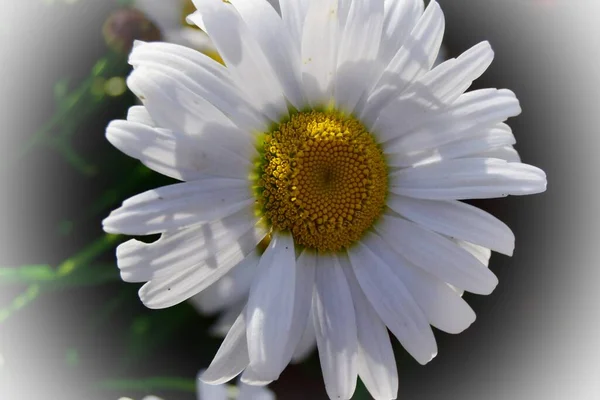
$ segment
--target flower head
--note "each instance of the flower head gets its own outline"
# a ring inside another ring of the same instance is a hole
[[[422,0],[279,0],[280,12],[264,0],[194,0],[198,10],[188,18],[208,34],[223,59],[225,67],[188,48],[160,43],[137,44],[129,58],[134,70],[127,82],[145,105],[131,108],[127,120],[111,122],[106,137],[119,149],[161,173],[184,182],[142,193],[126,201],[103,222],[106,231],[137,235],[162,234],[153,244],[130,239],[116,250],[123,280],[146,283],[139,292],[142,302],[153,309],[172,306],[208,289],[231,271],[247,271],[249,296],[203,378],[207,383],[223,383],[242,373],[241,381],[260,385],[275,380],[313,332],[316,338],[326,389],[331,398],[350,399],[359,375],[375,399],[395,399],[398,386],[397,372],[387,328],[419,363],[425,364],[438,353],[431,326],[450,333],[462,332],[476,317],[461,295],[463,290],[479,294],[491,294],[498,280],[487,267],[491,250],[511,255],[515,239],[509,228],[496,218],[459,200],[531,194],[545,191],[546,179],[542,170],[522,163],[513,147],[515,139],[505,120],[520,113],[519,101],[510,90],[485,89],[465,92],[492,62],[493,52],[486,41],[432,69],[442,40],[445,19],[435,0],[424,11]]]

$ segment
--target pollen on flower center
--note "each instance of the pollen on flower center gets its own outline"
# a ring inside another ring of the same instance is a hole
[[[360,239],[366,230],[372,226],[384,208],[387,191],[387,169],[382,152],[371,135],[358,120],[352,117],[345,117],[336,112],[309,111],[294,114],[287,122],[282,123],[269,133],[263,134],[258,145],[261,156],[257,166],[255,190],[260,210],[274,230],[291,232],[297,244],[324,252],[334,252],[351,245]]]

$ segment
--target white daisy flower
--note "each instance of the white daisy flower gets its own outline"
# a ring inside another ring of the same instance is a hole
[[[375,399],[396,399],[398,384],[397,371],[387,328],[419,363],[425,364],[438,353],[431,325],[448,333],[459,333],[474,321],[475,314],[459,295],[464,290],[478,294],[491,294],[498,281],[487,267],[491,249],[511,256],[515,238],[504,222],[460,200],[543,193],[547,180],[541,169],[521,163],[513,146],[515,139],[505,120],[522,112],[512,91],[492,89],[465,91],[489,66],[494,54],[486,41],[432,69],[444,32],[444,15],[434,0],[423,10],[422,0],[280,0],[280,14],[265,0],[194,0],[198,11],[188,18],[209,34],[227,67],[187,48],[163,43],[137,44],[129,58],[134,70],[127,82],[145,105],[132,107],[126,121],[113,121],[107,129],[107,138],[118,148],[161,174],[185,181],[133,196],[103,222],[106,232],[134,235],[162,234],[153,244],[131,239],[117,248],[118,264],[125,282],[147,282],[138,293],[148,308],[172,307],[209,287],[232,270],[254,268],[247,301],[202,380],[218,385],[242,373],[243,382],[260,385],[277,379],[299,347],[304,332],[314,330],[327,392],[332,399],[350,399],[355,389],[357,374]]]

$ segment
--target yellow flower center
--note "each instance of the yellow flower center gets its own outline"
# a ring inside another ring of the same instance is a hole
[[[352,117],[345,117],[336,112],[309,111],[294,114],[287,122],[283,122],[271,132],[262,135],[258,147],[261,154],[257,169],[255,188],[260,213],[264,215],[274,230],[291,232],[296,244],[324,252],[335,252],[348,247],[360,239],[382,213],[387,192],[387,168],[382,152],[371,135],[359,121]]]

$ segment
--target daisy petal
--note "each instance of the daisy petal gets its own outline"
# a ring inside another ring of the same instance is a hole
[[[273,392],[265,387],[248,385],[243,383],[238,384],[239,390],[237,400],[275,400],[276,398]],[[212,398],[208,398],[206,399],[212,400]],[[199,398],[201,400],[204,398]]]
[[[241,373],[249,362],[246,334],[245,312],[242,312],[233,325],[224,340],[207,370],[201,375],[200,379],[205,383],[214,385],[226,383]]]
[[[279,0],[279,6],[280,4],[282,18],[285,26],[290,35],[292,44],[297,51],[300,52],[303,33],[304,22],[309,8],[310,0]]]
[[[163,37],[162,40],[171,44],[181,45],[198,51],[204,53],[210,54],[216,52],[212,43],[205,32],[201,31],[190,26],[181,26],[163,33]]]
[[[357,376],[357,332],[355,315],[352,298],[344,273],[336,258],[318,255],[317,260],[318,264],[316,270],[315,282],[316,282],[312,305],[313,309],[313,319],[319,353],[320,362],[327,393],[331,399],[350,399],[355,391]]]
[[[435,61],[442,41],[445,23],[443,14],[437,2],[432,0],[402,47],[390,62],[373,88],[364,107],[361,111],[360,116],[361,120],[369,127],[373,125],[382,110],[396,97],[404,91],[409,84],[430,70]]]
[[[146,108],[143,106],[133,106],[129,108],[127,116],[127,121],[134,122],[152,127],[156,126],[155,122],[152,119]]]
[[[423,313],[401,280],[364,244],[359,242],[347,252],[355,275],[363,292],[381,319],[409,353],[421,364],[426,364],[437,355],[437,346],[430,326]]]
[[[449,239],[428,230],[410,221],[384,214],[375,229],[392,248],[411,262],[438,277],[444,281],[476,294],[490,294],[496,286],[498,281],[494,274],[470,254],[458,246]]]
[[[488,158],[470,158],[466,159],[449,160],[402,170],[390,175],[390,191],[397,194],[417,198],[436,200],[446,200],[477,199],[503,197],[510,195],[524,195],[544,192],[546,188],[546,176],[543,171],[530,165],[519,163],[509,163],[503,160]]]
[[[282,116],[287,115],[287,107],[281,86],[278,81],[272,78],[275,74],[259,45],[250,33],[249,29],[235,9],[222,1],[202,0],[192,0],[202,16],[202,21],[208,34],[228,68],[239,87],[243,89],[247,96],[255,101],[258,109],[272,120],[278,122]],[[187,17],[196,23],[196,14]]]
[[[309,28],[303,30],[301,49],[302,71],[302,77],[306,98],[312,107],[328,105],[332,97],[333,85],[335,77],[337,62],[338,40],[340,33],[338,17],[338,0],[311,0],[306,17],[304,26]]]
[[[374,61],[378,53],[383,21],[384,0],[353,0],[349,8],[348,18],[341,37],[341,42],[339,47],[337,63],[337,72],[335,81],[334,94],[337,107],[348,114],[352,113],[359,99],[366,89],[370,88],[373,71]]]
[[[112,212],[103,222],[103,229],[109,233],[120,233],[132,235],[146,235],[164,232],[168,230],[183,228],[192,225],[216,220],[225,217],[251,205],[254,201],[251,196],[245,182],[241,180],[220,178],[212,178],[199,181],[180,183],[150,190],[134,196],[123,202],[122,206]]]
[[[506,161],[510,163],[520,163],[521,159],[518,153],[512,146],[513,143],[508,143],[509,145],[494,147],[474,153],[470,154],[469,157],[476,158],[493,158],[500,159]]]
[[[488,213],[478,208],[459,201],[436,201],[410,198],[391,194],[388,198],[387,205],[402,216],[422,226],[444,235],[478,244],[509,256],[513,254],[515,237],[508,226]]]
[[[215,251],[211,257],[197,264],[178,270],[167,276],[153,279],[144,285],[139,292],[140,299],[148,308],[157,309],[170,307],[186,300],[210,286],[222,277],[238,264],[252,251],[264,236],[264,231],[261,235],[255,231],[251,231],[238,239],[237,243],[231,244],[226,248]]]
[[[117,261],[121,274],[122,279],[128,282],[143,282],[162,277],[181,269],[201,262],[212,257],[213,252],[226,248],[252,229],[258,233],[265,230],[257,223],[252,209],[240,211],[221,220],[199,225],[184,229],[163,233],[157,241],[150,243],[146,243],[133,239],[121,244],[117,248]],[[252,259],[246,262],[251,263]]]
[[[205,371],[201,371],[198,375],[196,385],[196,392],[198,400],[206,399],[215,400],[228,400],[228,389],[226,385],[214,385],[205,383],[200,379],[204,372]]]
[[[300,340],[295,350],[292,360],[293,363],[298,363],[303,362],[307,358],[308,358],[316,346],[316,336],[315,329],[313,323],[313,316],[312,307],[311,307],[304,332],[303,332]]]
[[[488,267],[489,265],[489,261],[491,257],[491,250],[482,246],[476,245],[472,243],[460,240],[452,240],[459,246],[470,253],[472,255],[478,260],[485,266]]]
[[[488,267],[491,255],[491,250],[487,248],[464,241],[460,240],[453,239],[454,242],[460,247],[468,252],[472,255],[478,260],[486,267]],[[447,285],[453,289],[453,290],[461,296],[464,294],[464,289],[462,289],[450,284]]]
[[[484,41],[472,47],[461,55],[456,59],[448,60],[426,74],[416,82],[415,86],[422,86],[427,88],[428,93],[436,99],[440,104],[451,104],[471,86],[472,82],[481,76],[487,69],[493,60],[494,54],[488,41]]]
[[[135,122],[116,120],[111,122],[107,128],[106,136],[110,143],[129,156],[138,159],[146,166],[164,175],[180,180],[193,181],[209,175],[232,178],[245,179],[253,166],[248,160],[229,150],[220,146],[218,141],[207,141],[200,138],[192,138],[185,134],[152,127]]]
[[[291,332],[296,280],[295,270],[296,266],[294,243],[291,235],[275,233],[266,251],[262,256],[258,266],[257,275],[251,288],[246,312],[248,324],[247,331],[248,348],[250,357],[250,366],[263,380],[273,380],[277,379],[289,360],[286,361],[287,346]]]
[[[358,374],[371,395],[376,400],[386,400],[396,398],[398,390],[398,374],[394,355],[387,329],[365,296],[357,281],[349,261],[345,255],[341,260],[350,289],[355,309],[358,339]]]
[[[384,14],[383,33],[378,58],[385,66],[389,63],[399,50],[414,27],[423,12],[424,6],[423,0],[406,0],[402,1],[392,0],[385,0],[384,9]]]
[[[421,269],[411,264],[392,250],[388,244],[375,234],[369,234],[365,241],[370,250],[376,253],[404,283],[427,318],[430,324],[443,331],[450,333],[460,333],[471,325],[475,320],[475,314],[464,300],[444,282]]]
[[[285,96],[297,109],[301,109],[305,104],[304,94],[301,85],[300,60],[300,54],[295,47],[291,46],[292,39],[276,10],[265,0],[231,0],[230,2],[237,10],[260,46],[271,65],[283,89]]]
[[[151,116],[159,124],[172,130],[189,134],[193,138],[198,138],[216,143],[246,159],[257,155],[251,135],[235,126],[228,118],[209,102],[190,90],[190,86],[194,86],[190,79],[175,71],[162,71],[147,67],[139,67],[128,77],[128,84],[131,90],[142,99]]]
[[[242,383],[249,385],[256,386],[265,386],[269,384],[274,380],[271,379],[266,379],[262,377],[264,375],[258,373],[253,369],[251,365],[249,365],[242,374],[240,379]]]
[[[509,90],[483,89],[466,93],[450,106],[437,110],[431,110],[428,106],[408,105],[415,100],[401,98],[383,112],[381,118],[385,125],[378,125],[384,141],[397,139],[386,145],[385,152],[407,155],[437,148],[456,141],[480,136],[482,131],[495,126],[509,118],[521,114],[521,109],[519,103],[514,93]],[[397,120],[394,128],[394,110],[401,109],[408,107],[414,111],[410,114],[402,112],[402,121]]]
[[[338,15],[339,25],[342,31],[345,27],[348,22],[348,19],[352,3],[353,3],[357,2],[353,0],[338,0]]]
[[[242,94],[225,67],[203,54],[186,47],[174,45],[169,43],[155,42],[149,43],[137,42],[129,58],[129,62],[134,68],[149,67],[178,73],[189,78],[186,83],[193,91],[216,107],[239,127],[245,129],[263,131],[268,127],[268,121]]]
[[[500,158],[512,162],[515,154],[518,160],[518,155],[511,145],[517,143],[509,127],[504,124],[498,124],[497,126],[483,130],[479,133],[469,138],[449,143],[436,148],[410,154],[392,154],[388,156],[389,166],[400,167],[407,167],[419,164],[427,164],[437,162],[442,160],[466,157],[489,158]],[[504,148],[510,149],[504,153]]]
[[[257,253],[252,252],[237,266],[229,273],[213,285],[191,299],[204,314],[212,314],[223,310],[243,300],[245,301],[249,293],[252,282],[255,275],[260,257]],[[198,251],[198,244],[196,244],[196,251]]]
[[[296,280],[294,306],[291,329],[285,359],[288,364],[297,351],[303,335],[308,326],[314,333],[314,328],[312,325],[312,320],[309,320],[315,278],[316,254],[306,250],[301,253],[296,262]]]

